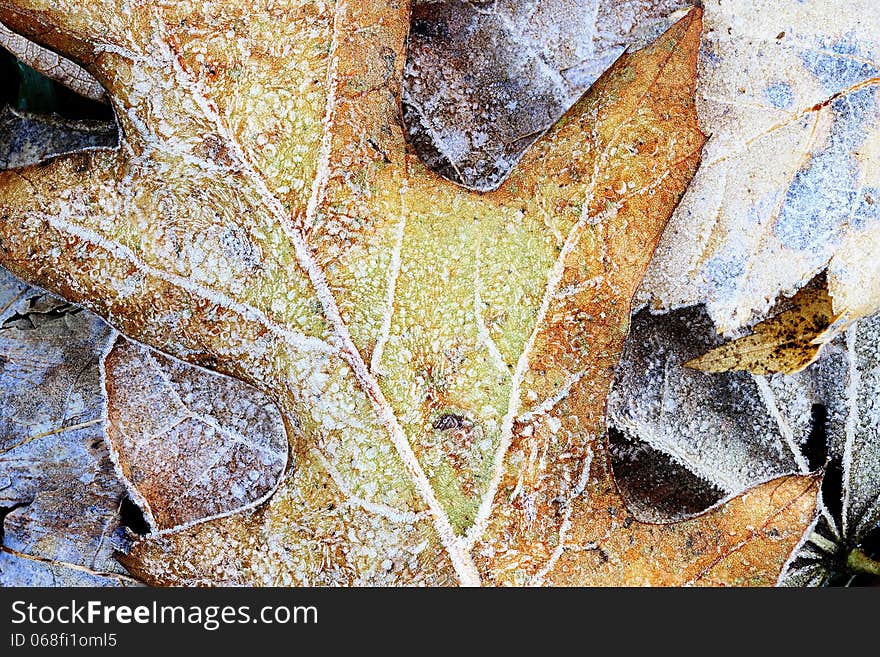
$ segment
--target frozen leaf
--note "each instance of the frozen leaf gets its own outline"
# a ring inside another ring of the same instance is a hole
[[[19,60],[12,59],[2,48],[23,54],[45,52],[33,43],[13,34],[0,23],[0,68],[0,75],[12,89],[7,89],[8,99],[14,103],[17,94],[17,107],[5,106],[0,109],[0,169],[20,168],[39,163],[61,154],[98,148],[116,147],[118,135],[117,126],[111,117],[96,118],[110,112],[109,107],[100,106],[103,111],[86,119],[91,113],[82,110],[96,106],[69,92],[57,95],[57,85]],[[24,107],[30,104],[40,105],[38,112]],[[38,103],[31,103],[33,95],[41,96]],[[52,54],[52,61],[67,62]],[[35,56],[35,65],[45,60]],[[79,99],[71,105],[71,97]]]
[[[0,552],[0,586],[49,587],[98,587],[139,586],[136,581],[125,575],[114,571],[106,572],[95,571],[79,564],[67,564],[53,559],[37,558],[32,555],[19,553],[9,548],[2,548]]]
[[[638,304],[649,303],[659,310],[707,303],[711,317],[720,331],[731,335],[765,317],[778,298],[793,293],[826,268],[835,313],[849,320],[872,314],[880,305],[880,167],[880,107],[876,98],[880,75],[880,20],[871,0],[843,3],[818,0],[712,0],[704,3],[706,27],[701,51],[697,98],[702,127],[711,135],[702,168],[674,216],[638,296]],[[638,43],[640,28],[649,30],[677,7],[674,3],[552,3],[459,2],[449,0],[420,6],[406,78],[405,110],[415,147],[443,174],[479,189],[494,186],[523,149],[562,113],[576,89],[566,67],[579,60],[602,62],[630,39]],[[537,43],[528,38],[531,25],[552,36]],[[576,21],[570,13],[580,12],[598,19],[593,23]]]
[[[149,524],[156,530],[164,530],[225,515],[260,504],[273,493],[287,464],[287,438],[281,415],[265,396],[243,383],[195,368],[119,338],[104,360],[104,378],[107,395],[107,436],[125,479],[135,490]]]
[[[816,481],[795,478],[765,485],[713,514],[675,525],[654,527],[632,519],[611,479],[610,465],[602,434],[604,399],[629,318],[630,305],[619,300],[639,277],[627,278],[625,267],[644,270],[651,253],[612,239],[608,248],[609,234],[596,236],[586,223],[571,233],[541,307],[539,321],[517,366],[509,418],[510,445],[503,448],[495,501],[484,506],[470,538],[475,541],[474,553],[490,582],[510,584],[598,584],[751,583],[766,582],[771,568],[758,567],[750,553],[763,552],[764,566],[784,558],[798,542],[813,512]],[[657,112],[669,120],[668,99],[690,90],[689,70],[695,59],[693,24],[680,23],[678,29],[686,30],[676,48],[664,38],[634,61],[624,56],[591,91],[600,97],[622,75],[629,83],[614,94],[618,104],[601,114],[595,134],[606,136],[601,120],[622,121],[607,141],[599,137],[598,150],[608,153],[626,143],[638,145],[630,151],[636,161],[669,157],[669,148],[681,148],[681,139],[668,127],[647,140],[627,134]],[[650,188],[628,199],[617,212],[620,219],[650,204]],[[662,222],[647,232],[655,217],[649,212],[641,214],[641,241],[650,246],[659,238]],[[615,334],[594,329],[597,321],[606,327],[616,325],[623,329]],[[693,107],[687,102],[680,110],[692,117]],[[763,519],[757,523],[750,513],[757,512]],[[708,548],[706,531],[715,537]],[[752,511],[745,512],[746,499]]]
[[[613,3],[596,0],[545,0],[476,2],[464,0],[417,0],[414,5],[403,92],[403,114],[411,142],[422,159],[435,171],[467,187],[484,190],[497,188],[526,150],[557,120],[600,75],[626,50],[645,46],[682,16],[677,11],[692,4],[684,0],[639,0]]]
[[[39,291],[24,286],[4,271],[0,273],[0,392],[0,506],[2,521],[2,547],[0,551],[0,585],[118,585],[128,581],[112,553],[127,546],[119,514],[125,490],[116,478],[103,436],[102,419],[103,408],[98,367],[99,354],[109,340],[111,331],[101,321]]]
[[[850,330],[847,342],[848,354],[851,362],[849,371],[850,379],[847,391],[849,406],[848,425],[841,458],[844,471],[844,505],[842,523],[842,530],[857,542],[880,524],[880,406],[878,402],[880,387],[880,317],[876,316]]]
[[[834,314],[849,320],[872,313],[880,306],[877,270],[880,241],[880,18],[873,0],[846,2],[775,0],[707,0],[697,99],[703,128],[711,135],[701,169],[671,221],[638,298],[659,309],[706,303],[711,317],[721,332],[731,333],[766,316],[775,300],[798,289],[826,267]]]
[[[113,340],[108,327],[96,316],[28,287],[4,271],[0,280],[0,349],[2,392],[2,454],[0,458],[0,510],[4,511],[6,536],[0,556],[0,581],[5,585],[44,586],[87,586],[130,585],[134,582],[116,562],[113,552],[128,547],[118,515],[126,487],[142,503],[145,490],[154,509],[158,507],[160,521],[192,522],[258,502],[272,490],[287,461],[286,435],[278,413],[255,391],[242,384],[178,363],[118,338],[119,344],[107,355],[113,382],[128,384],[124,400],[112,392],[107,400],[102,393],[98,365]],[[159,443],[151,446],[141,424],[131,432],[140,441],[134,446],[126,435],[123,447],[155,451],[139,455],[136,475],[156,485],[149,489],[124,466],[128,480],[119,480],[104,441],[120,437],[114,425],[108,426],[96,414],[107,405],[109,420],[120,426],[132,411],[145,410],[140,418],[169,418],[170,411],[185,398],[189,420],[159,436]],[[217,452],[223,441],[215,439],[201,454],[196,450],[174,453],[182,446],[195,446],[196,439],[232,437],[234,449]],[[160,478],[170,465],[189,478],[182,488]],[[94,409],[90,420],[79,415],[67,419],[72,404]],[[205,490],[206,474],[211,475],[217,492]],[[91,561],[82,551],[98,546]],[[239,486],[247,500],[234,498]],[[87,327],[87,340],[75,339]],[[243,439],[234,433],[245,432],[250,437]],[[206,423],[217,427],[212,436]],[[266,443],[258,445],[261,431]],[[58,437],[69,432],[70,440]]]
[[[0,455],[0,586],[126,586],[136,584],[114,558],[114,550],[128,548],[119,511],[125,489],[115,476],[104,439],[98,364],[111,332],[99,318],[22,283],[0,267]],[[75,121],[17,111],[7,107],[0,110],[0,169],[37,164],[56,154],[116,144],[115,125],[96,121]],[[13,48],[17,40],[2,45]],[[0,25],[0,38],[7,36]]]
[[[628,327],[631,299],[665,224],[697,167],[703,142],[692,101],[701,12],[691,12],[650,48],[621,58],[562,122],[534,147],[499,191],[481,196],[439,180],[407,153],[398,108],[408,16],[406,3],[199,3],[158,2],[120,12],[110,3],[55,2],[50,7],[27,0],[4,3],[0,16],[8,25],[81,62],[108,90],[124,134],[119,150],[62,157],[38,168],[0,174],[0,258],[19,274],[94,310],[140,342],[255,385],[279,405],[292,439],[294,468],[266,505],[139,542],[124,561],[133,573],[154,584],[364,584],[589,583],[764,582],[773,579],[813,516],[816,481],[801,476],[772,482],[697,520],[664,528],[628,521],[610,475],[602,433],[605,395]]]
[[[722,500],[775,477],[810,470],[801,447],[810,430],[810,401],[796,394],[784,395],[780,383],[740,372],[723,375],[706,374],[683,366],[689,359],[719,345],[720,339],[703,307],[680,309],[660,316],[643,311],[636,314],[608,400],[608,421],[612,461],[617,483],[631,512],[643,519],[657,521],[678,519],[704,511]],[[784,404],[789,413],[783,416],[778,408]]]
[[[637,313],[608,402],[614,477],[632,513],[645,520],[666,521],[698,513],[769,478],[790,473],[824,469],[820,517],[809,539],[798,551],[782,581],[789,586],[846,583],[858,574],[877,574],[880,490],[878,440],[880,421],[874,405],[880,389],[880,361],[877,357],[880,316],[860,320],[827,346],[819,360],[798,374],[767,377],[735,372],[708,374],[682,367],[684,360],[719,343],[712,323],[703,308],[688,308],[657,316],[644,311]]]
[[[20,61],[46,76],[67,87],[79,95],[94,101],[107,102],[106,94],[102,86],[85,70],[73,62],[58,55],[11,31],[0,22],[0,46],[8,51]]]
[[[823,487],[824,511],[814,533],[793,561],[783,581],[788,584],[813,585],[839,581],[845,583],[857,575],[880,576],[880,437],[880,315],[874,315],[848,328],[832,347],[826,359],[814,368],[812,383],[816,391],[817,400],[825,410],[824,436],[829,460],[827,482]]]
[[[834,314],[845,320],[832,325],[827,337],[854,318],[871,314],[880,306],[880,222],[876,222],[878,202],[877,140],[880,117],[876,100],[878,39],[877,14],[866,0],[841,10],[839,4],[823,2],[706,2],[707,24],[701,57],[698,102],[704,129],[713,134],[704,166],[673,220],[638,298],[661,309],[706,302],[721,331],[734,334],[767,314],[780,295],[797,289],[827,265]],[[499,74],[503,67],[485,66],[484,55],[497,42],[509,48],[508,27],[497,28],[502,37],[477,27],[496,21],[494,6],[481,12],[466,3],[439,3],[440,13],[429,3],[423,34],[416,35],[407,84],[419,122],[410,119],[417,149],[430,156],[434,144],[433,165],[447,176],[474,177],[466,182],[477,187],[495,183],[491,153],[532,132],[520,129],[481,144],[483,136],[530,118],[539,127],[544,116],[556,117],[561,104],[543,89],[556,89],[539,75]],[[788,352],[798,362],[769,364],[767,371],[798,369],[812,361],[823,344],[808,334],[802,342],[790,342]],[[480,46],[456,53],[457,33],[442,29],[451,16],[471,27]],[[477,102],[446,106],[437,99],[514,97],[511,90],[534,105],[494,103],[488,115]],[[421,61],[448,64],[433,75],[454,79],[454,84],[421,85],[420,75],[430,79],[431,70],[419,71]],[[576,30],[563,16],[550,13],[550,30]],[[488,119],[489,128],[474,131],[479,140],[472,139],[460,129]],[[455,117],[428,131],[432,114]],[[467,176],[443,164],[443,159],[483,166],[459,166]],[[495,76],[508,82],[494,86],[476,78]],[[522,108],[537,108],[538,120]]]
[[[19,111],[6,107],[0,110],[0,169],[18,168],[41,162],[61,154],[104,147],[116,146],[117,134],[116,126],[111,123],[96,121],[72,121],[56,116],[46,116]]]
[[[758,375],[792,374],[804,369],[817,359],[821,348],[833,337],[832,326],[839,318],[834,313],[832,300],[828,293],[824,275],[815,284],[801,289],[788,303],[788,308],[755,325],[748,335],[717,347],[705,354],[686,362],[684,366],[706,372],[748,371]]]

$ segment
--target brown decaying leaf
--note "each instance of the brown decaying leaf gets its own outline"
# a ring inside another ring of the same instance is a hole
[[[639,235],[576,235],[562,256],[559,277],[544,309],[548,321],[536,329],[534,351],[513,421],[514,431],[485,536],[474,550],[492,581],[507,584],[550,583],[684,584],[728,576],[730,582],[772,583],[764,561],[789,555],[812,517],[817,481],[797,479],[771,483],[753,491],[745,498],[763,510],[740,525],[743,499],[700,519],[667,526],[653,526],[632,521],[614,484],[603,433],[605,395],[628,327],[631,300],[668,217],[649,194],[635,194],[615,209],[621,225],[638,224]],[[592,93],[601,97],[607,86],[626,77],[627,85],[616,93],[615,121],[635,132],[647,122],[651,138],[638,137],[631,151],[635,166],[663,167],[663,175],[684,176],[684,181],[668,181],[669,191],[682,190],[697,164],[692,144],[701,145],[692,94],[700,25],[692,16],[674,29],[670,38],[638,56],[627,55],[598,82]],[[599,151],[625,147],[614,142],[619,133],[603,134],[601,112],[592,131]],[[667,203],[670,214],[681,192]],[[644,181],[647,172],[641,170],[632,178]],[[633,237],[648,249],[633,249]],[[753,551],[763,551],[762,560],[749,555]],[[543,404],[528,398],[536,391]],[[594,330],[598,318],[606,331]],[[590,208],[597,216],[604,207]],[[568,393],[558,400],[563,385]]]
[[[696,99],[704,129],[713,135],[702,168],[673,217],[636,299],[659,310],[706,304],[715,325],[729,337],[767,316],[776,298],[799,290],[816,272],[826,269],[835,312],[844,319],[835,330],[856,318],[873,314],[880,305],[880,225],[877,221],[880,123],[877,17],[872,0],[852,0],[842,12],[839,3],[816,0],[780,4],[777,0],[713,0],[701,3],[706,14]],[[604,69],[624,42],[636,43],[680,5],[662,0],[616,3],[582,0],[468,2],[464,0],[429,0],[416,8],[417,21],[405,78],[404,113],[416,150],[444,175],[480,189],[496,185],[516,159],[576,97],[578,86],[591,84],[595,78],[570,75],[583,56]]]
[[[636,314],[609,400],[609,422],[615,482],[625,496],[630,511],[638,517],[660,520],[678,519],[703,510],[770,477],[821,468],[825,470],[817,524],[779,581],[786,586],[845,584],[860,573],[877,572],[877,564],[867,558],[875,554],[880,516],[880,406],[876,403],[880,383],[880,314],[855,321],[824,347],[818,360],[799,373],[767,377],[740,372],[709,374],[681,367],[681,363],[719,344],[720,339],[704,306],[655,315],[643,310]]]
[[[154,530],[165,530],[233,513],[265,501],[276,488],[287,463],[287,434],[280,413],[263,394],[237,380],[216,375],[173,360],[120,337],[104,359],[103,370],[108,409],[106,435],[125,480],[135,489],[148,522]]]
[[[49,447],[27,455],[26,477],[17,466],[23,451],[12,449],[0,459],[0,506],[13,508],[8,516],[9,538],[0,557],[0,581],[6,585],[52,586],[67,585],[131,585],[111,553],[127,549],[128,541],[121,538],[119,506],[125,489],[140,505],[149,526],[156,530],[200,521],[259,502],[274,489],[287,461],[287,436],[277,410],[254,389],[236,381],[171,360],[119,337],[109,337],[112,330],[92,314],[22,284],[2,269],[0,273],[0,357],[14,359],[15,366],[0,369],[5,395],[0,431],[21,448],[30,441],[21,435],[37,433]],[[0,111],[0,170],[37,164],[60,153],[114,146],[117,129],[113,123],[75,121],[15,111],[7,107]],[[83,455],[73,443],[46,429],[55,423],[67,427],[70,402],[92,409],[96,418],[82,432],[92,447]],[[47,486],[63,492],[53,497],[64,500],[63,514],[85,521],[58,528],[58,504],[47,504],[50,493],[23,494],[21,486],[12,487],[10,475],[32,483],[24,486],[28,493]],[[100,491],[114,510],[95,515],[103,504],[80,492],[80,482],[94,477],[93,469],[100,468]],[[111,359],[111,385],[128,374],[126,395],[106,395],[99,382],[107,376],[106,359]],[[157,420],[157,416],[182,420],[160,436],[146,436],[144,420]],[[110,455],[118,469],[130,449],[137,451],[136,474],[123,461],[114,478],[107,450],[115,437],[118,443]],[[130,437],[108,425],[108,419],[121,426],[137,410],[144,411]],[[54,354],[59,336],[65,346],[60,364],[47,366],[39,352]],[[69,395],[56,395],[71,372],[79,372]],[[28,336],[27,351],[35,357],[22,358],[21,336]],[[224,438],[233,440],[232,449],[215,453]],[[200,452],[198,442],[221,436]],[[25,545],[34,534],[46,534],[35,545]],[[206,490],[206,478],[213,477],[214,490]],[[73,556],[65,544],[82,546]],[[29,383],[42,377],[45,384],[32,387]],[[144,397],[156,404],[143,410]],[[79,339],[89,332],[101,339]],[[52,463],[41,463],[40,457],[51,458]],[[180,409],[184,399],[191,409]],[[96,553],[83,556],[82,548]],[[175,374],[181,385],[174,388]]]
[[[281,11],[230,0],[193,7],[161,3],[119,14],[111,6],[62,2],[46,8],[15,0],[0,8],[0,19],[81,62],[107,87],[126,135],[118,151],[66,157],[40,168],[0,175],[0,259],[16,272],[96,310],[142,342],[254,383],[278,402],[294,435],[296,468],[266,506],[139,543],[125,561],[132,572],[153,583],[403,584],[771,582],[813,518],[817,481],[798,476],[764,485],[702,518],[668,527],[630,522],[612,482],[601,427],[605,397],[628,324],[631,299],[661,232],[696,168],[703,140],[696,124],[693,91],[701,12],[692,12],[649,49],[624,57],[577,107],[532,150],[500,191],[479,197],[442,183],[406,154],[398,112],[408,6],[392,3],[297,4]],[[293,105],[300,111],[295,122],[278,110]],[[290,53],[272,44],[296,44]]]
[[[0,508],[11,511],[4,515],[0,576],[1,585],[52,586],[129,586],[135,583],[118,564],[113,553],[127,550],[119,510],[126,491],[141,505],[153,530],[198,522],[257,504],[274,491],[287,459],[286,432],[278,412],[259,392],[240,382],[180,363],[112,334],[112,330],[96,316],[16,281],[10,274],[0,270],[0,374],[5,382],[0,410]],[[127,465],[133,455],[135,467]]]
[[[840,316],[833,311],[833,301],[829,293],[824,274],[812,284],[803,288],[790,300],[787,309],[755,325],[750,334],[718,347],[703,355],[683,364],[688,367],[709,373],[736,371],[748,371],[756,375],[792,374],[803,370],[817,359],[822,348],[833,336],[837,329],[830,330]]]

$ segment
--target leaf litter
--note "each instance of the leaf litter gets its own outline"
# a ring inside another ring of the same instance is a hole
[[[550,422],[550,426],[551,430],[554,426],[556,426],[554,422]],[[599,470],[601,470],[605,467],[601,465],[601,459],[599,459],[600,465]],[[442,422],[438,421],[439,422],[438,426],[445,426]],[[465,421],[465,426],[468,422],[470,421],[466,422]],[[597,548],[590,548],[595,550]],[[445,416],[443,417],[447,417],[449,416]],[[457,423],[455,424],[459,424],[461,423]],[[599,456],[601,457],[601,453]],[[555,433],[557,432],[552,432]]]

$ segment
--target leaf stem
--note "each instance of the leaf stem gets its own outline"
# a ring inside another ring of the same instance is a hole
[[[880,577],[880,562],[870,558],[866,553],[859,549],[853,549],[849,554],[847,558],[847,566],[852,573],[870,575],[876,576]]]

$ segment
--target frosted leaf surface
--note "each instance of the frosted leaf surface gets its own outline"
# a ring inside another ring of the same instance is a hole
[[[105,405],[100,383],[99,360],[111,337],[111,330],[100,318],[25,284],[0,267],[0,508],[4,513],[0,559],[0,586],[117,586],[134,584],[114,557],[114,551],[126,549],[128,542],[118,513],[126,490],[115,474],[104,437],[102,415]],[[49,155],[116,143],[116,131],[114,125],[66,121],[58,117],[37,116],[6,108],[0,110],[0,169],[26,166],[44,161]],[[0,25],[0,41],[5,48],[14,47],[18,40],[10,41]]]
[[[827,510],[822,516],[814,534],[793,562],[782,582],[790,585],[821,584],[829,581],[847,559],[851,550],[870,540],[875,544],[880,525],[880,411],[878,407],[880,390],[880,315],[875,315],[852,326],[833,344],[825,363],[817,363],[814,384],[823,404],[827,407],[827,437],[830,460],[827,476],[831,484],[823,494]]]
[[[0,431],[0,506],[4,511],[0,577],[1,585],[118,585],[125,582],[124,570],[114,558],[114,552],[128,545],[118,512],[125,492],[117,478],[103,436],[103,403],[98,365],[100,352],[110,339],[111,331],[102,321],[55,298],[23,285],[4,270],[0,270]]]
[[[698,104],[702,128],[711,135],[700,170],[669,225],[638,297],[658,309],[705,303],[718,329],[730,333],[764,316],[779,296],[792,292],[829,266],[829,287],[836,313],[858,318],[880,308],[876,271],[880,253],[880,35],[880,16],[873,1],[829,2],[822,0],[710,0],[705,3],[706,24],[700,61]]]
[[[874,529],[880,524],[880,315],[859,323],[855,329],[850,330],[855,333],[848,342],[849,356],[851,360],[848,398],[850,413],[842,457],[844,472],[844,487],[845,503],[844,530],[857,538]]]
[[[624,2],[603,2],[599,0],[533,0],[521,1],[415,0],[403,92],[404,117],[412,146],[432,169],[465,186],[481,190],[497,188],[523,154],[627,48],[636,49],[649,43],[681,16],[678,11],[691,5],[685,0],[632,0]]]
[[[880,21],[872,0],[842,3],[817,0],[710,0],[704,3],[707,27],[703,36],[697,96],[701,126],[710,137],[700,170],[668,228],[637,299],[660,310],[705,303],[716,326],[728,335],[764,317],[779,296],[793,293],[826,267],[836,313],[852,318],[872,314],[880,305],[880,110],[876,96],[880,78]],[[636,44],[679,7],[673,2],[601,3],[587,0],[535,3],[449,1],[418,3],[405,82],[405,115],[413,146],[437,172],[479,190],[497,186],[520,155],[628,43]]]
[[[117,130],[115,124],[98,121],[69,121],[56,116],[47,116],[27,113],[4,107],[0,112],[0,169],[18,168],[41,162],[61,154],[97,148],[115,147],[117,140]]]
[[[113,4],[63,0],[40,7],[36,22],[30,0],[10,0],[0,7],[0,18],[62,53],[75,53],[113,98],[124,136],[119,149],[58,158],[45,165],[0,175],[0,256],[17,273],[95,311],[140,342],[255,385],[278,404],[290,432],[296,466],[266,504],[138,542],[124,559],[133,574],[152,583],[191,584],[764,583],[773,578],[813,517],[817,481],[811,477],[785,477],[696,520],[659,528],[627,518],[612,480],[602,437],[604,400],[628,325],[631,299],[669,216],[697,168],[703,143],[693,101],[701,12],[691,11],[647,49],[623,55],[563,121],[538,142],[495,194],[466,193],[431,174],[407,153],[398,106],[409,6],[371,0],[341,5],[314,2],[258,3],[219,0],[183,7],[178,3],[136,4],[123,13]]]
[[[683,361],[716,345],[720,340],[704,308],[694,307],[654,316],[643,310],[636,315],[609,399],[610,446],[615,478],[632,512],[641,518],[664,522],[699,512],[770,477],[826,468],[819,520],[810,540],[799,550],[782,582],[788,585],[821,585],[846,572],[845,561],[850,551],[865,542],[880,527],[880,417],[876,401],[880,396],[880,314],[857,321],[827,347],[819,360],[798,374],[767,377],[738,372],[708,374],[682,367]]]
[[[280,413],[262,393],[238,381],[180,363],[120,337],[104,361],[104,379],[108,408],[107,437],[114,450],[123,475],[137,491],[150,524],[161,530],[230,514],[265,501],[275,489],[287,463],[287,436]]]
[[[797,463],[803,460],[795,436],[802,438],[809,429],[809,404],[799,396],[788,401],[807,408],[806,425],[800,418],[794,426],[774,408],[774,391],[766,379],[745,373],[709,374],[683,367],[683,363],[719,344],[719,339],[704,309],[696,306],[656,317],[644,310],[636,314],[608,402],[612,460],[618,481],[633,512],[654,520],[681,517],[700,512],[727,496],[737,494],[762,481],[801,470]]]

